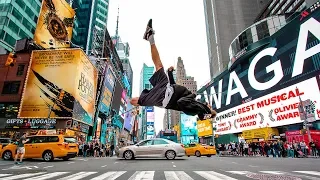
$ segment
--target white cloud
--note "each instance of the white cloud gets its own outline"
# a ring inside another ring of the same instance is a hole
[[[117,15],[117,8],[120,7],[119,30],[119,34],[123,42],[129,42],[131,50],[130,55],[130,60],[134,74],[133,92],[133,96],[139,96],[140,73],[143,63],[153,66],[151,57],[149,43],[142,39],[147,22],[151,17],[153,20],[153,25],[156,33],[155,38],[159,53],[165,67],[176,65],[178,56],[182,56],[187,74],[194,77],[199,87],[209,81],[210,77],[206,35],[203,2],[200,0],[110,0],[108,23],[108,30],[111,35],[115,34]],[[164,109],[156,108],[155,128],[158,131],[162,129],[162,122],[164,113]]]

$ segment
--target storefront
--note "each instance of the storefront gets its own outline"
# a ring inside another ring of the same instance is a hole
[[[240,135],[239,133],[239,137],[242,138],[248,142],[253,142],[264,141],[274,139],[275,136],[279,136],[279,133],[277,128],[273,128],[267,127],[266,128],[262,128],[250,130],[243,131]]]
[[[298,130],[294,130],[296,131],[289,131],[285,132],[286,140],[289,142],[294,142],[292,141],[299,142],[304,141],[308,144],[309,142],[308,135],[306,131]],[[318,140],[319,142],[320,140],[320,130],[310,130],[311,139],[314,141]]]
[[[30,135],[47,135],[58,134],[77,137],[78,140],[84,141],[88,133],[89,129],[89,125],[83,123],[75,120],[55,119],[43,118],[45,119],[35,119],[37,118],[23,119],[18,118],[14,119],[5,119],[2,121],[0,121],[0,137],[6,137],[14,139],[20,137],[22,133],[27,133]]]

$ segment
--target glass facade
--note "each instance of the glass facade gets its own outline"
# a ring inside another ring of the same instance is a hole
[[[251,44],[252,44],[272,35],[286,25],[286,20],[285,16],[274,16],[262,20],[254,24],[246,29],[239,35],[233,40],[229,48],[229,55],[231,61],[235,56],[245,48]]]
[[[15,45],[16,40],[28,37],[28,38],[32,38],[34,33],[39,14],[40,10],[41,4],[40,0],[0,0],[0,46],[9,51],[12,51]]]
[[[97,30],[101,32],[105,30],[107,22],[108,16],[109,0],[73,0],[72,7],[77,10],[76,11],[76,19],[74,23],[72,42],[86,50],[86,53],[90,52],[92,46],[93,38],[93,34],[94,30]]]

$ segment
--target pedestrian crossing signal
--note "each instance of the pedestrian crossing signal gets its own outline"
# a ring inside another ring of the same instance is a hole
[[[7,58],[5,65],[5,66],[9,67],[7,66],[13,67],[16,62],[16,58],[17,58],[16,54],[14,52],[10,52],[10,53]]]
[[[63,100],[63,99],[65,95],[65,91],[63,90],[61,90],[59,96],[59,100]]]

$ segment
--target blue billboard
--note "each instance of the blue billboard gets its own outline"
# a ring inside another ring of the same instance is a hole
[[[197,142],[198,140],[197,123],[197,116],[190,116],[183,113],[181,113],[181,121],[180,127],[181,143],[184,144],[188,144],[192,142]]]
[[[101,112],[107,115],[109,114],[111,102],[112,100],[113,92],[115,84],[115,76],[114,76],[112,71],[111,68],[108,68],[106,72],[106,75],[103,89],[103,93],[101,96],[101,102],[99,108],[100,112]]]
[[[154,133],[154,122],[147,122],[147,135],[154,135],[155,131]]]

